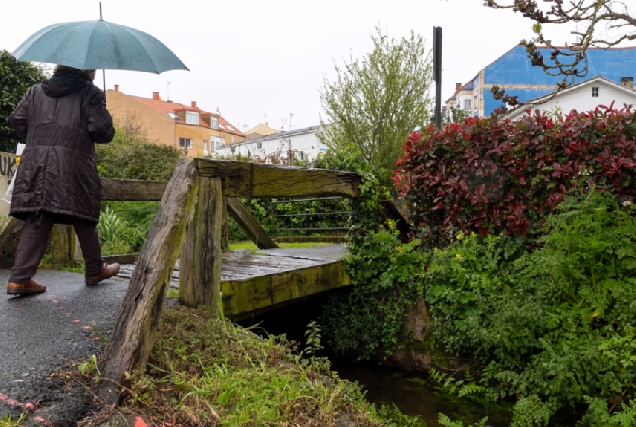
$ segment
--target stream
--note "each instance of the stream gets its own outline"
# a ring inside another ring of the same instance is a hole
[[[465,398],[461,399],[443,394],[426,378],[426,374],[410,373],[370,363],[361,363],[337,357],[327,349],[317,353],[322,357],[328,357],[332,365],[332,370],[337,372],[341,378],[357,382],[365,392],[368,402],[378,405],[394,405],[404,414],[418,416],[425,421],[429,427],[439,427],[438,414],[441,412],[450,417],[452,421],[461,420],[466,426],[488,416],[487,426],[496,427],[507,427],[510,422],[510,414],[497,407],[484,407],[484,405]],[[322,302],[319,296],[305,302],[283,307],[238,323],[245,327],[253,326],[256,333],[265,333],[279,335],[285,334],[288,339],[304,343],[306,326],[310,321],[319,319]]]

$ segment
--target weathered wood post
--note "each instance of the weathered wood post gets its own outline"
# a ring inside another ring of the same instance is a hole
[[[75,252],[75,241],[76,241],[74,228],[70,225],[56,224],[53,228],[51,235],[51,250],[52,262],[57,265],[68,266],[74,264]]]
[[[181,158],[161,200],[160,207],[156,215],[141,253],[107,345],[100,361],[100,370],[102,374],[100,393],[103,400],[109,404],[117,404],[119,399],[119,384],[125,385],[126,374],[136,369],[144,369],[153,346],[169,283],[179,253],[185,239],[185,231],[187,220],[191,217],[198,190],[198,174],[195,162],[190,158]]]
[[[269,249],[278,248],[278,246],[270,237],[243,203],[237,197],[227,197],[227,209],[229,213],[233,218],[246,233],[250,239],[254,242],[259,249]]]
[[[24,222],[15,218],[11,218],[5,228],[0,233],[0,268],[10,268],[13,266],[15,254]]]
[[[197,201],[193,218],[187,223],[186,241],[181,252],[179,268],[179,303],[191,307],[204,306],[207,313],[211,316],[219,316],[219,296],[221,289],[222,236],[223,220],[223,197],[222,182],[220,178],[199,177],[199,184]]]

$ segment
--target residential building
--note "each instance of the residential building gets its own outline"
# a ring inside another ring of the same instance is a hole
[[[246,139],[251,139],[260,138],[264,136],[268,136],[282,132],[282,130],[272,129],[274,128],[269,127],[267,122],[262,123],[247,131],[246,134]]]
[[[633,86],[633,79],[624,79],[621,85],[600,75],[569,87],[554,95],[550,94],[527,101],[525,105],[518,108],[507,114],[506,117],[514,120],[526,114],[528,109],[533,111],[537,109],[547,112],[560,112],[565,115],[575,109],[580,112],[593,110],[600,105],[609,106],[614,102],[614,108],[620,109],[626,106],[636,105],[636,93]]]
[[[234,155],[247,156],[267,161],[274,157],[281,157],[287,159],[290,152],[299,160],[311,161],[315,159],[319,153],[328,149],[327,146],[320,142],[316,134],[320,126],[311,126],[311,127],[283,132],[235,143],[217,148],[214,154],[223,157]]]
[[[108,109],[116,121],[129,117],[139,121],[146,130],[149,139],[158,143],[179,148],[190,157],[210,155],[214,148],[244,140],[245,136],[242,132],[218,114],[204,111],[197,107],[196,101],[192,101],[190,105],[161,100],[158,92],[154,92],[152,98],[146,98],[124,94],[116,84],[115,89],[106,91]]]
[[[562,81],[562,76],[552,76],[547,74],[542,67],[532,66],[524,46],[517,45],[477,73],[475,77],[465,84],[457,84],[455,94],[446,101],[446,111],[452,106],[462,108],[471,115],[478,116],[488,116],[497,108],[502,106],[502,101],[494,99],[491,89],[495,85],[505,90],[507,95],[517,96],[520,102],[524,102],[544,96],[555,91],[558,83]],[[589,48],[586,53],[588,68],[588,74],[581,78],[575,78],[574,85],[599,75],[618,84],[633,78],[636,71],[636,47],[624,47],[604,49]],[[553,49],[546,46],[537,46],[547,62]],[[567,46],[559,49],[568,50]]]

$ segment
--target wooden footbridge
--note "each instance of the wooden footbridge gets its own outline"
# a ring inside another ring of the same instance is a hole
[[[101,395],[106,401],[116,404],[119,398],[119,385],[125,385],[129,373],[136,369],[144,369],[150,353],[170,282],[177,275],[180,304],[202,308],[211,317],[218,316],[220,308],[234,320],[307,296],[350,284],[340,259],[346,253],[342,250],[317,249],[313,252],[295,250],[291,253],[280,250],[238,198],[273,198],[324,197],[334,196],[357,197],[362,176],[355,173],[220,160],[181,158],[169,182],[156,182],[103,179],[102,200],[135,201],[162,200],[130,280],[130,284],[100,363],[102,378]],[[259,248],[258,252],[224,252],[228,214],[232,216]],[[53,242],[57,258],[73,258],[75,241],[70,227],[60,226],[54,231]],[[11,263],[15,242],[21,227],[19,222],[13,220],[0,236],[0,253],[7,264]],[[384,217],[394,219],[403,235],[407,232],[408,226],[392,203],[386,200],[380,208]]]

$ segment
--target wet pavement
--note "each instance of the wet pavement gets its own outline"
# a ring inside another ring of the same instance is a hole
[[[25,297],[13,297],[4,293],[9,274],[8,270],[0,270],[0,384],[0,421],[10,412],[14,418],[32,405],[37,411],[58,403],[63,392],[52,374],[59,370],[78,369],[70,366],[71,362],[89,358],[102,350],[99,336],[108,337],[129,282],[126,278],[114,277],[92,287],[84,285],[84,274],[46,270],[40,270],[34,279],[39,283],[47,286],[47,293]]]

